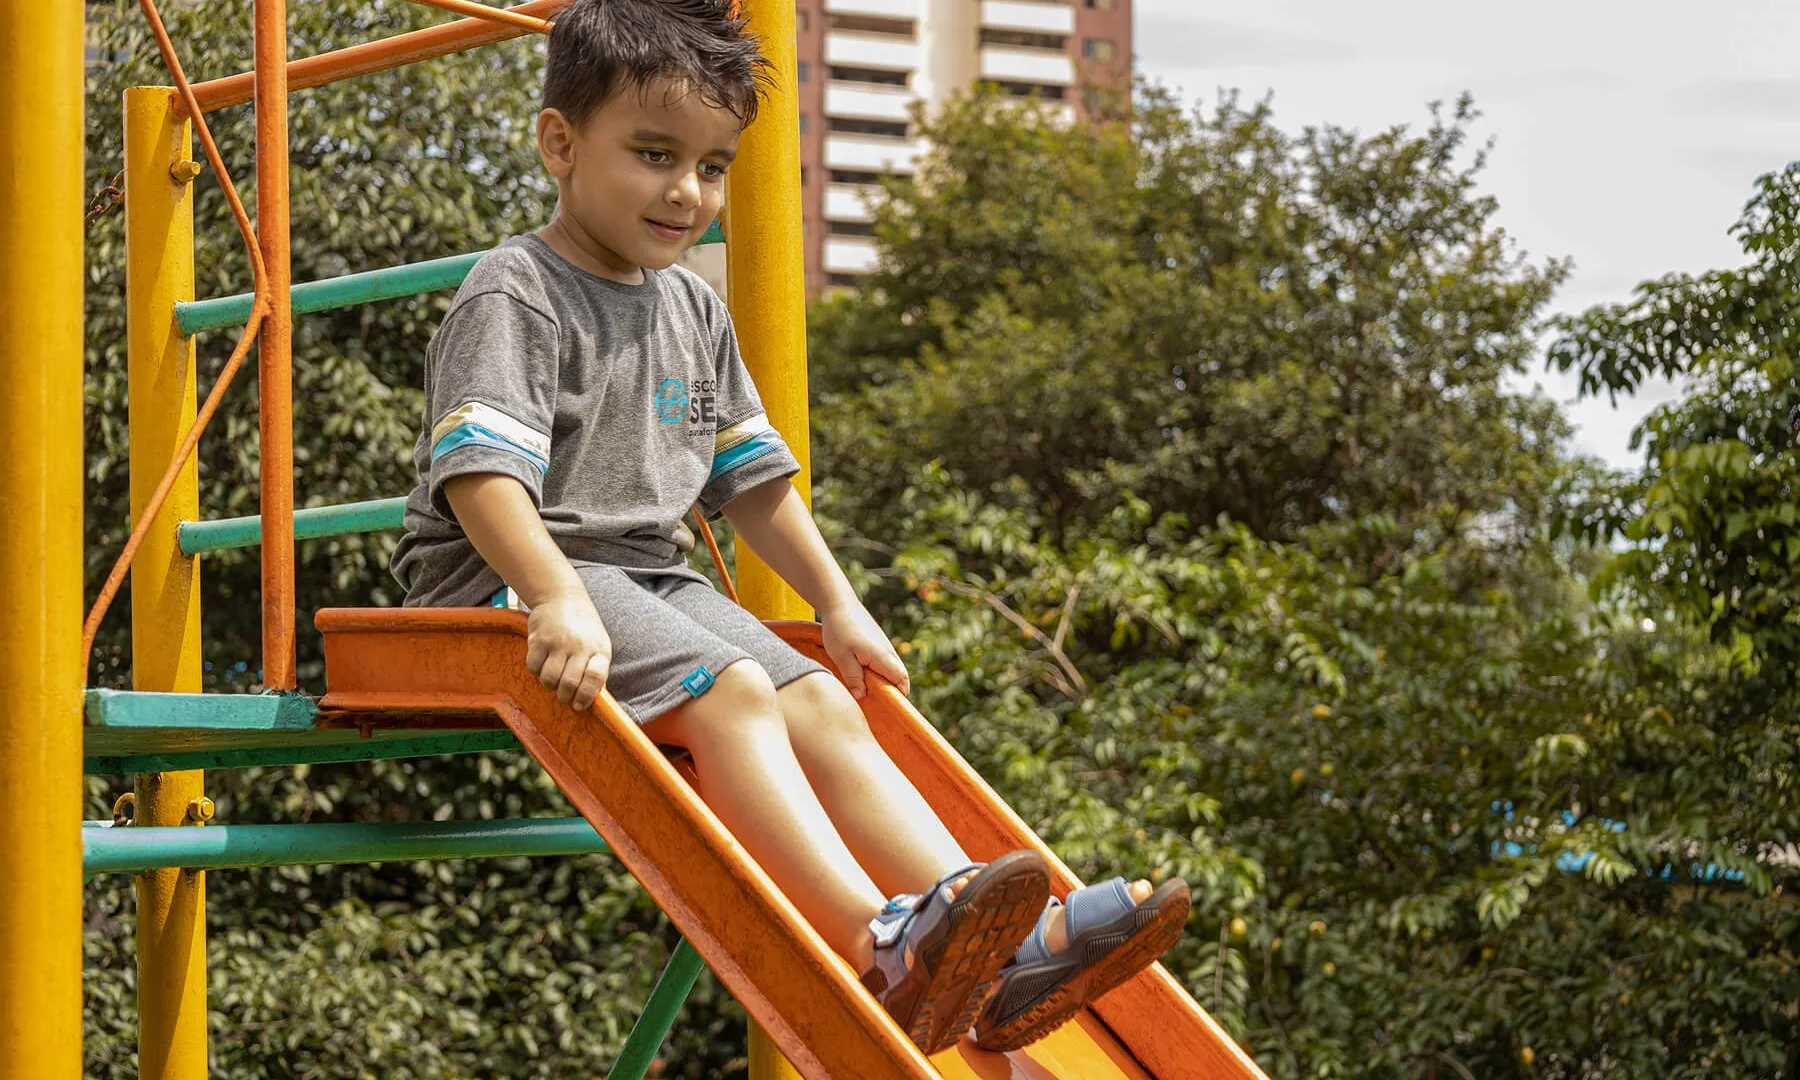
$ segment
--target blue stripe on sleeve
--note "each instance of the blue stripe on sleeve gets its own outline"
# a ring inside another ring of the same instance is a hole
[[[542,456],[482,426],[471,424],[465,424],[454,429],[439,439],[432,449],[431,460],[434,464],[445,455],[464,446],[477,446],[510,453],[527,461],[541,474],[547,473],[548,463]]]
[[[785,445],[777,431],[766,431],[715,456],[709,479],[714,480],[761,457],[781,449]]]

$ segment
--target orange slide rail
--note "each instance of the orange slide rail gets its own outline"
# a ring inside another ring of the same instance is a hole
[[[1264,1080],[1262,1074],[1159,966],[1118,989],[1050,1038],[1007,1056],[984,1053],[965,1043],[926,1060],[716,818],[674,767],[605,694],[591,714],[576,714],[534,679],[524,665],[526,619],[521,613],[485,609],[325,609],[314,620],[324,635],[329,691],[321,701],[321,722],[346,726],[509,726],[803,1076],[870,1079],[946,1077],[1025,1080],[1193,1078]],[[877,736],[976,859],[1030,845],[1050,858],[1059,894],[1077,883],[1074,877],[896,690],[886,686],[863,705]],[[791,644],[827,663],[815,623],[772,623]]]

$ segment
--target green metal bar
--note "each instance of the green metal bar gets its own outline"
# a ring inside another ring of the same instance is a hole
[[[296,540],[315,539],[339,535],[397,529],[403,526],[405,497],[396,497],[337,505],[300,509],[294,513],[294,533]],[[216,520],[181,522],[178,533],[181,552],[190,556],[212,551],[255,546],[261,543],[262,523],[260,515]]]
[[[703,966],[698,954],[684,936],[678,943],[653,989],[644,1009],[635,1023],[618,1058],[607,1075],[607,1080],[642,1080],[665,1039]]]
[[[291,291],[293,311],[297,314],[323,311],[455,287],[461,283],[472,266],[485,252],[472,253],[294,285]],[[249,318],[254,294],[244,294],[176,304],[176,322],[183,334],[191,335],[204,331],[243,324]]]
[[[330,310],[433,291],[458,287],[485,251],[477,252],[351,274],[292,286],[291,295],[293,312],[299,314]],[[247,293],[176,304],[176,322],[182,333],[188,335],[245,323],[253,305],[253,294]],[[701,244],[722,243],[725,237],[716,218],[697,243]]]
[[[271,731],[312,729],[315,724],[318,709],[312,699],[299,693],[237,694],[172,693],[91,689],[86,692],[85,715],[88,724],[110,728],[164,728]]]
[[[100,728],[90,725],[84,730],[84,771],[91,775],[129,774],[203,769],[209,771],[234,768],[356,762],[520,749],[517,738],[506,728],[429,730],[407,729],[376,729],[366,737],[354,729],[333,729],[240,731],[211,729]]]
[[[610,849],[583,818],[530,819],[369,824],[272,825],[222,825],[159,827],[115,827],[109,822],[83,822],[83,874],[138,873],[160,866],[204,870],[261,866],[384,862],[520,856],[551,856],[604,853]]]

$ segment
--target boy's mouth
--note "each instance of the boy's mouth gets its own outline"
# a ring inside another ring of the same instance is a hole
[[[645,220],[654,233],[668,240],[678,240],[691,230],[692,226],[678,223],[671,223],[656,219],[646,218]]]

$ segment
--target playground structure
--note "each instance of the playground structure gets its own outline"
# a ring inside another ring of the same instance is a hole
[[[326,646],[327,692],[316,698],[295,684],[294,540],[400,526],[400,499],[294,511],[291,446],[291,332],[293,315],[455,287],[480,253],[294,286],[288,270],[287,108],[289,92],[533,33],[568,0],[536,0],[503,10],[463,0],[424,0],[467,18],[297,61],[287,59],[285,0],[255,0],[255,70],[190,86],[150,0],[141,0],[177,87],[136,87],[126,93],[124,154],[133,536],[83,628],[77,622],[82,593],[82,15],[79,3],[6,4],[0,21],[0,383],[0,629],[0,846],[12,871],[0,896],[0,1077],[78,1077],[82,1066],[80,910],[84,873],[138,874],[139,1074],[149,1080],[206,1076],[205,870],[254,865],[614,852],[684,934],[610,1076],[643,1076],[704,961],[752,1016],[753,1077],[1262,1077],[1260,1071],[1159,965],[1118,988],[1047,1040],[1002,1058],[964,1045],[924,1059],[611,698],[578,717],[525,671],[523,615],[495,610],[326,609],[315,616]],[[744,9],[776,67],[776,90],[741,144],[725,208],[729,301],[742,348],[771,420],[800,460],[799,490],[809,493],[793,8],[789,0],[745,0]],[[486,751],[523,745],[587,819],[385,825],[211,826],[201,770]],[[881,686],[863,702],[873,731],[975,859],[1032,846],[1049,859],[1059,896],[1078,881],[893,687]],[[252,294],[193,300],[192,186],[203,172],[190,147],[196,133],[218,182],[232,190],[203,119],[210,109],[256,101],[257,224],[229,194],[255,268]],[[200,694],[199,556],[209,551],[255,545],[261,545],[264,694]],[[253,341],[260,352],[261,515],[221,521],[201,520],[192,447]],[[127,566],[132,574],[133,691],[85,691],[86,652]],[[830,666],[805,606],[768,567],[739,550],[739,599],[793,644]],[[130,826],[79,821],[83,770],[139,776]],[[244,333],[204,406],[196,404],[193,334],[243,323]]]

